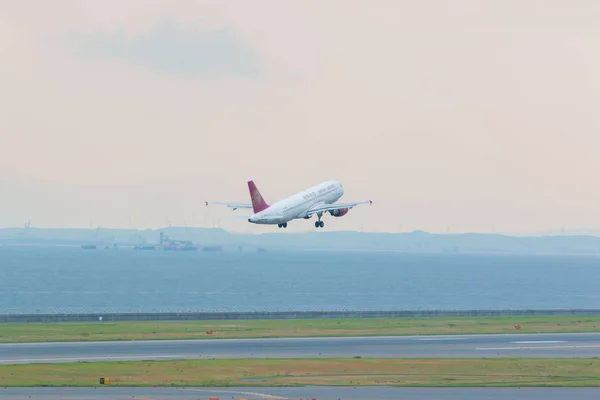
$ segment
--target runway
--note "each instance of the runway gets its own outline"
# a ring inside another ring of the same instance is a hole
[[[600,357],[600,333],[570,333],[563,334],[458,335],[454,336],[421,336],[322,338],[228,339],[174,340],[146,341],[95,342],[39,343],[0,344],[0,364],[42,363],[152,360],[251,358],[315,358],[336,357],[345,358],[357,356],[375,358],[461,358],[536,357]]]
[[[580,400],[597,400],[600,396],[600,388],[408,388],[386,387],[314,387],[292,388],[159,388],[106,388],[16,388],[0,389],[0,397],[4,400],[123,400],[127,399],[156,400],[206,400],[210,398],[225,399],[266,400],[308,399],[329,400],[442,400],[518,400],[522,399],[533,400],[560,400],[569,398]]]

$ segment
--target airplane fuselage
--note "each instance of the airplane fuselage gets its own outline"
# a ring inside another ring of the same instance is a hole
[[[217,204],[224,205],[234,210],[241,209],[248,209],[253,211],[252,215],[244,217],[251,223],[263,225],[276,225],[280,228],[286,228],[289,221],[296,219],[309,219],[316,214],[315,228],[324,228],[323,215],[328,212],[332,217],[342,217],[355,207],[362,204],[372,204],[371,200],[365,201],[341,203],[336,202],[344,195],[344,190],[340,182],[333,180],[326,181],[270,205],[265,200],[253,180],[249,180],[248,187],[251,204],[235,202],[211,202],[205,201],[206,207],[210,204]]]
[[[341,184],[337,181],[332,180],[321,183],[277,202],[273,204],[266,209],[250,216],[247,221],[255,224],[276,225],[284,224],[294,219],[305,219],[310,218],[307,214],[310,209],[315,206],[321,204],[333,204],[343,196],[344,190]]]

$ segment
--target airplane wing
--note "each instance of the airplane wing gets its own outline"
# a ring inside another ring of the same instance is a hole
[[[315,206],[308,211],[306,216],[308,217],[314,214],[332,210],[334,210],[346,208],[351,209],[358,205],[365,204],[372,204],[371,200],[366,201],[351,203],[345,203],[323,204],[319,204]]]
[[[206,206],[210,204],[219,205],[223,205],[232,209],[235,210],[239,208],[248,209],[253,209],[253,208],[252,204],[235,203],[221,202],[205,202]]]

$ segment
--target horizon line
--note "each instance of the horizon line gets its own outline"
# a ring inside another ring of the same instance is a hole
[[[600,236],[600,228],[596,229],[591,229],[552,230],[548,230],[535,232],[496,232],[474,231],[439,232],[417,229],[410,231],[375,231],[353,230],[340,230],[321,232],[317,233],[349,233],[370,234],[396,234],[394,235],[423,233],[433,235],[447,236],[454,235],[467,235],[472,234],[494,236],[529,237],[550,236],[586,236],[595,237]],[[104,227],[100,226],[92,228],[88,227],[46,227],[24,226],[8,226],[0,227],[0,231],[5,230],[24,230],[38,229],[49,230],[85,230],[89,231],[102,230],[127,231],[158,231],[172,229],[188,229],[219,230],[230,234],[243,235],[251,235],[256,236],[266,234],[299,234],[316,233],[312,231],[287,232],[267,231],[258,233],[233,231],[220,227],[213,227],[191,226],[184,225],[182,226],[168,226],[148,228],[124,227]]]

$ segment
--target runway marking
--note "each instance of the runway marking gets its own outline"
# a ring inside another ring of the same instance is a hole
[[[561,345],[557,346],[537,346],[503,347],[478,348],[474,350],[537,350],[560,349],[564,349],[587,348],[600,348],[600,345]]]
[[[280,399],[287,400],[287,398],[283,397],[265,394],[250,392],[240,392],[244,395],[247,395],[261,397],[265,399],[279,400]]]
[[[283,397],[262,393],[242,391],[220,390],[198,389],[193,388],[191,389],[186,389],[186,391],[206,392],[213,393],[221,393],[238,394],[252,396],[272,400],[288,400],[288,397]]]
[[[521,344],[525,344],[544,343],[565,343],[569,341],[564,341],[558,340],[554,341],[550,340],[546,341],[541,340],[539,341],[514,341],[509,343]]]
[[[464,340],[467,338],[461,337],[445,337],[441,338],[419,338],[415,340],[422,341],[439,341],[458,340]]]

